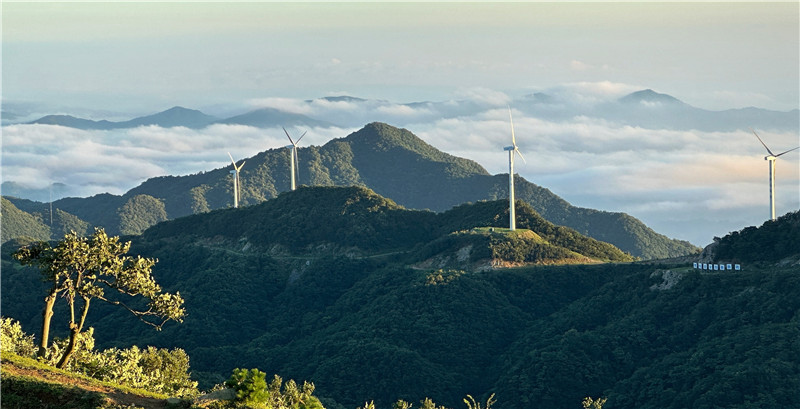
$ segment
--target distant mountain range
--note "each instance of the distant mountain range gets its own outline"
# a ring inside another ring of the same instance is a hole
[[[133,128],[141,126],[155,125],[163,127],[172,127],[181,126],[196,129],[202,128],[216,121],[218,118],[203,113],[199,111],[176,106],[165,111],[151,115],[135,118],[127,121],[115,122],[104,120],[97,121],[75,117],[68,115],[49,115],[28,123],[31,124],[42,124],[57,125],[87,130],[91,129],[108,130],[112,129]]]
[[[313,119],[303,115],[284,112],[270,108],[259,109],[240,115],[225,119],[221,119],[203,113],[199,111],[176,106],[160,113],[142,117],[138,117],[127,121],[115,122],[104,120],[97,121],[74,117],[69,115],[49,115],[30,122],[27,124],[41,124],[56,125],[87,130],[105,130],[131,128],[153,125],[167,128],[179,126],[194,129],[201,129],[213,124],[233,124],[257,127],[292,126],[296,125],[326,127],[335,126],[326,122]]]
[[[472,115],[496,107],[490,104],[467,100],[436,102],[419,102],[399,104],[378,100],[371,100],[349,96],[337,96],[305,101],[310,104],[317,103],[325,106],[344,104],[361,108],[350,110],[330,110],[313,117],[277,108],[261,108],[227,118],[218,118],[193,109],[174,107],[162,112],[125,121],[92,120],[66,115],[49,115],[26,123],[57,125],[87,130],[101,130],[120,129],[151,125],[166,127],[182,126],[193,129],[201,129],[212,124],[234,124],[265,128],[285,126],[316,127],[357,127],[369,120],[388,121],[402,125],[403,115],[395,115],[391,112],[414,111],[415,115],[407,117],[409,121],[431,121],[444,118],[452,118]],[[572,103],[557,96],[541,93],[532,94],[511,102],[514,108],[528,115],[550,120],[569,120],[577,116],[597,117],[616,121],[627,125],[654,128],[711,131],[727,131],[751,127],[758,128],[797,130],[800,111],[774,111],[754,107],[714,111],[693,107],[672,96],[647,89],[629,94],[616,100],[586,106]]]
[[[299,183],[312,186],[365,186],[407,208],[443,211],[464,203],[507,198],[508,175],[491,175],[476,162],[444,153],[426,143],[411,132],[381,123],[372,123],[346,137],[332,140],[321,147],[313,146],[299,149]],[[84,198],[63,198],[52,203],[56,215],[73,225],[102,226],[111,234],[137,234],[156,222],[232,206],[232,185],[228,167],[186,176],[165,176],[150,179],[121,196],[105,194]],[[570,227],[582,234],[612,244],[634,256],[648,259],[686,255],[700,250],[687,242],[670,239],[656,232],[629,215],[575,207],[548,190],[518,177],[516,182],[517,198],[530,204],[535,211],[554,224]],[[289,151],[285,149],[272,149],[246,159],[247,166],[242,169],[240,204],[244,206],[258,204],[290,189],[289,170]],[[24,212],[39,214],[40,220],[49,222],[49,209],[46,204],[22,199],[8,198],[13,205]],[[54,233],[67,228],[56,224]],[[4,241],[14,237],[4,236]]]

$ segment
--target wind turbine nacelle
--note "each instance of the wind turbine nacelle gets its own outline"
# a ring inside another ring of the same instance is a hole
[[[230,174],[234,174],[237,172],[234,170],[229,171]]]
[[[778,158],[775,156],[765,156],[765,158],[764,158],[766,161],[775,160]]]

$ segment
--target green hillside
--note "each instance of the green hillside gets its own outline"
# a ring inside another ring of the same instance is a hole
[[[800,387],[800,270],[797,265],[758,264],[740,272],[703,273],[688,266],[635,263],[609,264],[536,265],[513,268],[463,268],[457,264],[434,265],[465,254],[468,261],[493,259],[515,265],[517,253],[535,254],[541,245],[555,256],[552,262],[567,262],[573,253],[591,259],[613,259],[614,248],[540,219],[530,206],[520,203],[517,233],[490,227],[505,219],[502,201],[464,205],[442,213],[408,210],[364,188],[303,188],[253,207],[219,210],[162,223],[133,238],[132,252],[159,259],[153,274],[165,291],[182,293],[187,311],[185,322],[157,332],[133,322],[126,312],[98,305],[89,316],[99,348],[139,345],[184,349],[191,358],[193,375],[203,389],[224,381],[234,368],[258,368],[281,376],[312,381],[327,408],[353,408],[374,399],[379,408],[387,408],[399,398],[413,403],[427,397],[450,408],[458,408],[467,394],[483,400],[495,392],[499,408],[575,408],[585,396],[608,396],[607,408],[708,408],[793,407]],[[2,313],[20,320],[27,332],[34,333],[40,324],[43,289],[38,273],[11,263],[3,246]],[[55,312],[58,321],[68,314],[63,308]],[[776,225],[781,231],[790,220],[780,219]]]
[[[796,263],[800,260],[798,256],[800,245],[800,211],[794,211],[780,217],[775,221],[769,220],[759,227],[752,226],[733,232],[721,239],[715,239],[716,248],[715,249],[714,262],[722,262],[751,263],[761,261],[775,262],[783,260]]]
[[[311,186],[365,186],[409,209],[428,209],[440,212],[464,203],[507,198],[508,175],[491,175],[477,163],[441,152],[408,131],[380,123],[372,123],[344,138],[334,139],[322,146],[303,147],[298,150],[299,164],[299,183]],[[54,207],[76,216],[91,226],[103,226],[110,234],[133,233],[162,219],[162,211],[170,219],[232,206],[232,185],[228,167],[186,176],[165,176],[150,179],[121,196],[105,194],[86,198],[68,198],[55,201]],[[580,233],[613,244],[624,251],[645,259],[671,257],[694,253],[700,250],[688,242],[671,239],[655,232],[640,221],[628,215],[574,207],[547,189],[517,177],[517,198],[526,202],[547,220],[574,229]],[[246,165],[241,172],[241,204],[245,206],[261,203],[289,189],[289,150],[281,148],[268,150],[246,160]],[[150,206],[134,205],[138,198],[151,197]],[[131,208],[158,213],[133,215],[125,210]],[[30,213],[19,201],[15,200],[17,207]],[[159,206],[156,201],[163,203],[163,211]]]
[[[2,243],[14,238],[29,238],[37,240],[49,240],[51,232],[50,227],[44,224],[41,220],[26,212],[19,209],[11,202],[4,197],[0,199],[0,206],[2,210],[2,215],[0,220]]]

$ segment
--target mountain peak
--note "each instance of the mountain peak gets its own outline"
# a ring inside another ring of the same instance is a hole
[[[619,102],[630,104],[631,103],[635,104],[650,105],[658,104],[669,105],[685,105],[682,101],[669,95],[656,92],[651,89],[644,89],[646,90],[637,91],[619,99]]]
[[[200,111],[186,108],[179,106],[174,107],[152,115],[136,118],[116,125],[122,128],[152,125],[157,125],[163,127],[185,126],[191,128],[202,128],[217,119]]]

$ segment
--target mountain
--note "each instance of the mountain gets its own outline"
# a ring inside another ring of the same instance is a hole
[[[39,219],[27,212],[21,210],[3,196],[0,200],[0,206],[2,209],[2,216],[0,219],[0,226],[2,229],[2,242],[5,243],[8,239],[25,237],[37,240],[49,240],[51,236],[50,228]]]
[[[262,108],[224,119],[220,119],[197,110],[177,106],[152,115],[135,118],[127,121],[113,122],[105,120],[97,121],[74,117],[69,115],[49,115],[27,123],[56,125],[87,130],[106,130],[130,128],[153,125],[166,128],[180,126],[195,129],[200,129],[215,123],[226,124],[237,124],[258,127],[300,126],[309,127],[330,127],[337,126],[331,123],[314,119],[304,115],[291,113],[271,108]]]
[[[185,217],[151,227],[145,234],[148,239],[155,237],[190,236],[196,239],[217,239],[224,238],[233,242],[246,240],[250,247],[269,249],[276,245],[282,246],[292,253],[322,247],[346,249],[350,252],[380,252],[387,251],[406,252],[452,233],[487,226],[498,226],[498,233],[494,236],[505,246],[521,245],[528,249],[533,246],[524,239],[535,237],[543,249],[548,246],[564,248],[569,253],[567,258],[577,255],[592,261],[633,261],[632,257],[608,244],[586,237],[571,229],[555,225],[545,220],[528,204],[519,201],[517,218],[520,228],[531,230],[535,236],[523,235],[522,240],[508,240],[499,230],[508,218],[507,201],[494,201],[462,205],[442,213],[406,209],[366,188],[360,187],[304,187],[295,191],[285,192],[266,202],[232,211],[224,210]],[[518,260],[560,262],[560,257],[543,257],[539,260],[526,260]],[[513,262],[514,258],[501,258],[502,253],[495,253],[494,257]],[[486,248],[498,245],[487,241]],[[492,258],[488,252],[486,259]]]
[[[217,210],[161,223],[132,238],[131,253],[159,259],[153,273],[165,291],[182,293],[187,313],[185,321],[155,332],[122,310],[99,303],[89,316],[98,348],[127,348],[134,345],[184,349],[190,357],[193,377],[206,389],[226,378],[233,368],[261,368],[288,378],[310,380],[327,408],[351,408],[374,399],[377,407],[388,407],[399,398],[413,403],[428,397],[449,408],[461,407],[467,393],[482,401],[495,392],[498,404],[510,409],[530,408],[532,403],[554,409],[578,407],[585,396],[608,396],[610,407],[708,408],[793,407],[800,382],[797,313],[800,309],[798,265],[749,265],[741,272],[702,273],[686,264],[614,263],[496,268],[514,263],[516,249],[532,255],[536,244],[553,244],[547,250],[560,257],[558,248],[579,253],[615,250],[542,220],[528,205],[520,204],[521,225],[530,228],[511,235],[484,227],[505,219],[503,201],[473,203],[440,213],[409,210],[364,188],[306,187],[254,206]],[[41,305],[46,288],[35,271],[9,261],[9,246],[3,246],[2,309],[32,334],[41,322]],[[447,258],[482,259],[482,254],[499,255],[492,268],[467,269],[441,262]],[[67,310],[59,299],[53,322],[57,337],[64,333]]]
[[[250,112],[218,121],[215,123],[246,125],[260,128],[288,126],[317,127],[332,127],[337,126],[331,123],[314,119],[304,115],[287,112],[272,108],[261,108]]]
[[[200,129],[219,119],[215,117],[203,113],[200,111],[177,106],[156,114],[135,118],[131,120],[117,123],[115,127],[122,128],[134,128],[140,126],[156,125],[164,128],[181,126],[193,129]]]
[[[299,183],[314,186],[365,186],[407,208],[443,211],[466,202],[507,198],[507,175],[491,175],[476,162],[441,152],[408,131],[380,123],[372,123],[344,138],[334,139],[320,147],[299,148]],[[126,227],[120,225],[119,211],[137,195],[146,195],[162,202],[169,219],[231,206],[232,188],[228,167],[186,176],[167,176],[150,179],[121,196],[105,194],[86,198],[68,198],[55,201],[54,207],[74,215],[94,226],[104,226],[110,234],[118,234]],[[550,222],[572,228],[580,233],[615,245],[624,251],[641,258],[661,258],[689,254],[700,250],[687,242],[670,239],[653,231],[640,221],[624,213],[615,213],[575,207],[551,192],[520,177],[516,183],[517,198],[530,204],[532,208]],[[289,152],[285,149],[272,149],[247,159],[247,166],[241,170],[241,205],[253,205],[274,197],[280,192],[289,190]]]
[[[800,264],[800,211],[794,211],[780,217],[776,221],[769,220],[759,227],[752,226],[731,233],[722,238],[715,238],[713,243],[704,250],[704,254],[708,253],[712,257],[711,262],[753,263],[758,261],[774,263],[779,262],[787,264]]]
[[[686,106],[686,104],[676,98],[666,94],[657,93],[651,89],[646,89],[629,94],[619,99],[618,101],[623,104],[631,104],[650,105],[661,104],[667,106]]]
[[[238,124],[259,127],[297,126],[302,127],[345,127],[354,128],[371,121],[387,122],[400,125],[436,122],[445,119],[472,117],[503,107],[507,103],[527,116],[549,121],[573,121],[575,117],[583,116],[607,120],[625,125],[656,129],[715,131],[745,130],[749,128],[789,131],[800,130],[800,110],[776,111],[753,107],[715,111],[695,107],[667,94],[645,88],[617,99],[591,102],[594,98],[568,96],[561,92],[528,94],[500,104],[496,101],[478,98],[457,100],[398,103],[384,100],[366,99],[345,95],[319,98],[303,101],[314,114],[309,116],[284,111],[279,108],[264,108],[227,118],[217,119],[197,111],[176,107],[161,113],[121,122],[96,121],[65,115],[49,115],[29,123],[51,124],[84,129],[113,129],[133,127],[142,125],[181,126],[197,129],[213,123]]]
[[[48,124],[88,130],[106,130],[128,128],[134,128],[140,126],[154,125],[164,127],[170,127],[183,126],[189,128],[196,129],[203,128],[218,119],[198,111],[177,106],[167,110],[151,115],[135,118],[127,121],[117,122],[113,122],[105,120],[97,121],[79,118],[68,115],[49,115],[27,123],[30,124]]]
[[[37,124],[56,125],[73,128],[88,130],[106,130],[116,128],[115,123],[105,120],[97,121],[75,117],[70,115],[48,115],[33,121],[27,123],[30,124]]]
[[[600,104],[585,111],[580,114],[616,121],[625,124],[655,129],[669,129],[711,131],[732,131],[754,127],[781,130],[799,130],[800,109],[782,112],[751,107],[749,108],[714,111],[694,107],[672,96],[648,89],[629,94],[615,101]]]

